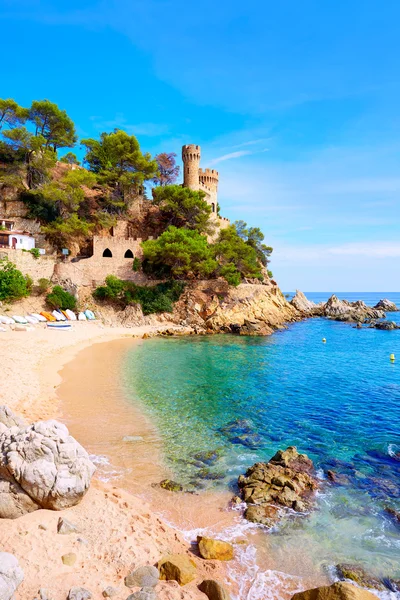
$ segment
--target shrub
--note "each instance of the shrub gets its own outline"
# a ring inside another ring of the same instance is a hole
[[[23,249],[23,252],[29,252],[35,259],[39,259],[40,255],[39,249],[37,248],[33,248],[29,250],[27,250]]]
[[[141,262],[136,256],[133,261],[132,268],[132,269],[134,272],[138,272],[140,270],[141,266]]]
[[[7,259],[2,259],[0,262],[0,301],[11,301],[26,297],[30,294],[30,290],[32,283],[31,277],[26,277],[18,270],[14,264]]]
[[[132,282],[121,280],[115,276],[111,275],[106,278],[105,285],[97,287],[93,294],[96,299],[111,302],[124,308],[129,305],[140,304],[145,315],[163,312],[173,312],[173,303],[177,301],[181,295],[185,284],[182,282],[174,281],[158,284],[154,286],[139,286]]]
[[[271,279],[273,278],[273,274],[271,270],[268,270],[267,273],[269,278]]]
[[[60,286],[55,286],[50,294],[46,295],[46,301],[52,308],[64,310],[68,309],[73,310],[76,308],[77,302],[76,298],[70,293],[66,291]]]
[[[51,285],[51,283],[49,279],[45,278],[40,278],[38,281],[38,289],[39,293],[43,294],[47,292],[49,289]]]

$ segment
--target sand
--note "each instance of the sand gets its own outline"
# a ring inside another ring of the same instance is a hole
[[[66,511],[57,512],[40,510],[15,520],[1,520],[0,525],[0,550],[14,554],[24,571],[25,579],[17,591],[16,599],[31,600],[38,596],[39,588],[47,589],[50,600],[66,600],[69,589],[73,586],[82,586],[90,590],[95,598],[101,598],[103,589],[110,585],[119,589],[116,600],[125,599],[133,591],[124,586],[124,578],[132,568],[155,563],[164,555],[170,553],[188,554],[198,565],[199,578],[182,589],[176,582],[160,582],[157,587],[159,599],[205,599],[204,595],[196,587],[205,578],[224,580],[223,568],[217,561],[206,561],[194,556],[191,544],[177,531],[162,521],[144,501],[110,484],[104,484],[95,477],[91,487],[81,504]],[[139,337],[157,328],[148,326],[127,329],[107,328],[98,323],[76,323],[70,331],[54,331],[38,326],[34,331],[1,333],[1,374],[0,403],[5,404],[31,421],[60,417],[60,400],[57,394],[57,386],[61,383],[60,369],[81,351],[98,343],[123,338],[134,344],[133,336]],[[79,527],[79,534],[57,535],[57,520],[63,515]],[[74,566],[65,566],[60,557],[71,552],[77,555]],[[172,494],[166,493],[169,501]],[[80,440],[85,446],[85,439]]]

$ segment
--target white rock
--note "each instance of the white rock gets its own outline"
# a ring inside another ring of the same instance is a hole
[[[11,554],[3,552],[0,552],[0,600],[11,600],[15,592],[24,579],[24,573],[20,566],[16,557]]]

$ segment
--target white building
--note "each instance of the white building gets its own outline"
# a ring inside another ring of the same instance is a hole
[[[28,232],[15,230],[0,229],[0,247],[6,248],[10,248],[24,250],[30,250],[35,248],[35,239],[33,235]]]

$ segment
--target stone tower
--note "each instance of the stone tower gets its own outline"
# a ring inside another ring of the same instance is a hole
[[[191,144],[182,146],[182,159],[184,167],[183,182],[184,187],[187,187],[194,190],[199,190],[199,169],[201,154],[201,149],[199,145]]]

